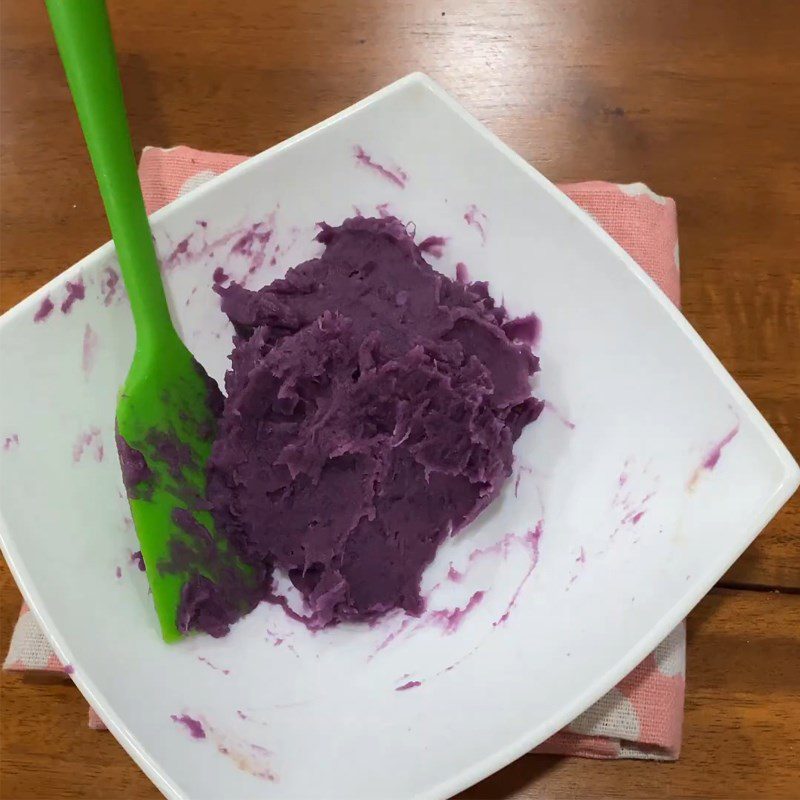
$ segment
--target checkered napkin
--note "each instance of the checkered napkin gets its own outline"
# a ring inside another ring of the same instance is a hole
[[[623,758],[675,760],[680,751],[685,685],[685,624],[681,624],[640,664],[612,690],[560,732],[535,749],[539,753],[553,753],[606,759]],[[673,199],[658,196],[641,183],[622,185],[596,181],[561,185],[560,189],[594,218],[658,284],[675,304],[681,302],[676,210]],[[167,149],[145,147],[139,169],[148,214],[154,211],[242,161],[246,157],[200,151],[183,146]],[[29,609],[23,604],[4,666],[8,670],[32,670],[65,671]],[[105,726],[95,712],[89,709],[89,725],[102,730]]]

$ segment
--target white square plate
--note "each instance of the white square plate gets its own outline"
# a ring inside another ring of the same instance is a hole
[[[123,745],[166,795],[177,798],[444,798],[499,769],[569,722],[623,677],[683,618],[786,501],[798,485],[798,466],[764,420],[677,310],[633,261],[591,219],[422,75],[412,75],[197,189],[151,217],[173,307],[184,340],[217,379],[223,377],[232,332],[211,289],[215,267],[258,287],[320,249],[312,240],[318,219],[337,224],[357,207],[367,215],[386,210],[415,223],[418,242],[431,234],[449,237],[437,268],[453,276],[457,261],[466,263],[472,279],[485,279],[514,315],[534,311],[543,321],[536,393],[553,404],[517,443],[515,474],[494,506],[444,547],[423,578],[431,611],[461,608],[477,590],[486,595],[452,631],[433,612],[412,625],[395,615],[374,627],[344,626],[313,635],[274,606],[262,605],[221,640],[199,637],[168,647],[159,638],[144,576],[129,561],[137,542],[130,527],[113,440],[115,397],[131,358],[134,334],[124,293],[108,284],[116,263],[112,244],[105,245],[6,314],[0,323],[3,385],[0,401],[2,547],[19,584],[62,659],[74,665],[76,683]],[[68,281],[84,281],[87,296],[62,313]],[[207,736],[197,740],[170,717],[185,714],[201,721]],[[258,222],[270,241],[243,246],[241,233]],[[33,321],[47,296],[56,306],[44,320]],[[467,574],[461,582],[447,579],[450,563]],[[539,526],[538,554],[524,535]]]

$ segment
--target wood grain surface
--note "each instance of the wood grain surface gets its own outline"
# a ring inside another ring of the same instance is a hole
[[[187,144],[206,149],[255,154],[412,70],[425,70],[517,151],[553,180],[642,181],[678,202],[685,314],[796,455],[800,454],[800,160],[800,47],[800,3],[777,0],[391,0],[137,0],[109,0],[135,146]],[[800,794],[798,681],[800,578],[800,500],[796,495],[725,577],[723,584],[738,590],[710,595],[691,618],[685,749],[677,765],[602,762],[529,756],[468,793],[467,797],[795,797]],[[107,239],[107,227],[42,4],[28,0],[1,0],[0,13],[0,308],[7,309]],[[153,798],[157,794],[109,735],[86,730],[83,701],[69,684],[42,685],[16,675],[2,676],[1,797]],[[6,647],[19,596],[2,565],[2,646]],[[764,588],[782,588],[791,594],[774,595]]]

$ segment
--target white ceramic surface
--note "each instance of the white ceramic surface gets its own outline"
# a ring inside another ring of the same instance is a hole
[[[275,231],[248,285],[259,286],[320,248],[311,241],[317,219],[338,223],[357,207],[367,215],[382,207],[416,223],[417,241],[433,233],[450,238],[436,267],[451,275],[460,260],[516,313],[536,312],[543,324],[536,392],[554,404],[516,445],[518,468],[495,506],[444,548],[424,578],[432,609],[461,608],[475,591],[485,590],[483,601],[450,633],[430,617],[410,625],[395,615],[375,628],[347,626],[313,635],[274,607],[262,605],[221,641],[201,636],[172,647],[160,641],[144,578],[128,561],[137,541],[129,525],[113,441],[114,398],[130,359],[134,335],[124,292],[108,297],[114,247],[105,245],[6,314],[0,323],[3,387],[0,397],[0,441],[2,547],[20,586],[63,660],[75,666],[74,680],[119,740],[166,795],[177,798],[314,798],[358,800],[444,798],[506,765],[577,716],[643,658],[700,599],[798,486],[798,466],[764,420],[676,309],[625,253],[582,212],[422,75],[412,75],[185,196],[152,218],[175,314],[185,340],[215,377],[223,377],[231,335],[211,288],[213,269],[221,263],[233,277],[244,277],[252,260],[229,254],[245,226],[261,221]],[[405,188],[354,156],[360,145],[374,162],[406,173]],[[197,741],[170,716],[184,713],[203,721],[208,737]],[[460,569],[479,548],[488,549],[459,584],[445,579],[451,561]],[[84,280],[87,297],[62,314],[66,283]],[[33,321],[46,295],[57,305],[45,321]],[[540,524],[538,559],[525,534]],[[464,219],[474,204],[486,236]],[[713,470],[701,465],[721,446]],[[507,620],[496,625],[518,592]]]

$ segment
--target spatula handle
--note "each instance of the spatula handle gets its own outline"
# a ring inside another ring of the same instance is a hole
[[[137,173],[107,9],[104,0],[46,0],[46,6],[99,186],[129,298],[137,332],[137,351],[158,348],[174,334]]]

